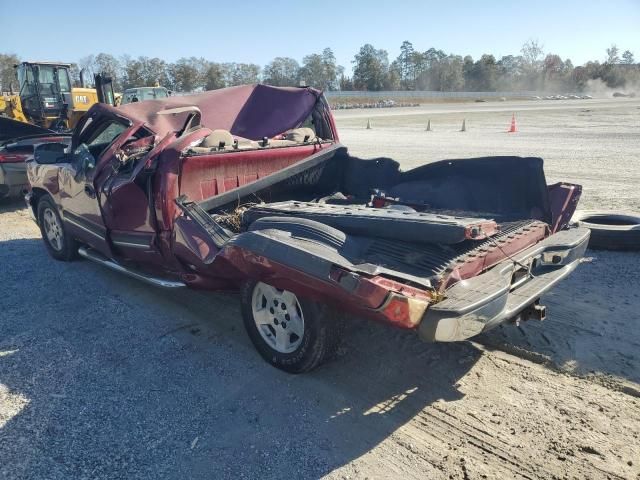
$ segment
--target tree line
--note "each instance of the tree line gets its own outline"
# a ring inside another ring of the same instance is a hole
[[[478,59],[445,52],[436,48],[420,51],[409,41],[402,42],[399,55],[390,62],[387,50],[375,48],[372,44],[364,44],[353,58],[353,75],[347,76],[344,68],[338,64],[331,48],[304,56],[301,63],[290,57],[277,57],[264,66],[251,63],[223,63],[213,62],[201,57],[183,57],[174,62],[143,56],[135,58],[126,55],[119,58],[107,53],[87,56],[72,64],[71,72],[73,84],[79,87],[81,70],[86,72],[85,78],[92,82],[93,74],[100,72],[111,76],[117,91],[132,87],[161,85],[178,92],[209,90],[244,84],[261,83],[277,86],[306,85],[325,90],[365,90],[369,91],[392,90],[467,91],[578,91],[584,89],[591,80],[599,79],[610,88],[623,87],[628,83],[640,84],[640,64],[636,64],[633,54],[629,49],[622,52],[615,44],[607,49],[603,61],[590,61],[581,66],[574,66],[570,59],[563,59],[557,54],[545,53],[541,44],[535,40],[529,40],[522,47],[519,55],[509,55],[496,59],[495,55],[485,54]],[[19,62],[19,57],[11,54],[0,54],[0,90],[8,90],[10,82],[16,83],[13,65]]]
[[[335,90],[339,88],[338,80],[343,74],[344,68],[337,65],[334,53],[330,48],[325,48],[322,52],[306,55],[300,65],[296,59],[285,57],[277,57],[263,67],[252,63],[223,63],[213,62],[200,57],[183,57],[174,62],[167,62],[163,59],[143,56],[135,58],[126,55],[119,58],[107,53],[86,56],[70,66],[71,79],[74,86],[80,86],[80,72],[84,71],[83,77],[88,84],[92,84],[94,73],[103,73],[112,77],[116,91],[133,87],[161,85],[178,92],[192,92],[260,82],[276,86],[296,86],[302,83],[322,90]],[[20,61],[16,55],[0,54],[0,90],[8,90],[11,82],[16,85],[13,65]]]
[[[601,79],[609,88],[622,87],[627,82],[640,82],[640,65],[635,64],[633,53],[628,50],[621,52],[615,44],[606,50],[605,62],[591,61],[582,66],[575,67],[569,58],[564,60],[558,55],[551,53],[545,55],[542,45],[536,40],[529,40],[522,47],[519,55],[507,55],[498,60],[493,55],[485,54],[475,61],[470,55],[462,56],[431,48],[423,52],[416,50],[411,42],[406,41],[402,43],[398,57],[390,63],[386,51],[376,48],[369,44],[364,45],[355,56],[353,77],[341,79],[341,90],[414,90],[447,91],[512,91],[583,90],[590,80]]]

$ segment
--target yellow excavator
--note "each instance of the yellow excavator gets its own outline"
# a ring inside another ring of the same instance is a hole
[[[21,136],[44,133],[48,131],[62,131],[71,129],[93,104],[100,102],[114,104],[115,100],[110,78],[103,75],[95,75],[96,88],[72,87],[69,71],[71,64],[51,62],[23,62],[15,66],[18,83],[18,91],[0,95],[0,141]],[[81,77],[81,85],[85,84]]]

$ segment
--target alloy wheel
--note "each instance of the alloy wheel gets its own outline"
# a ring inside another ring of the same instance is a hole
[[[43,215],[43,227],[49,243],[52,248],[57,251],[62,251],[63,247],[64,235],[61,223],[58,217],[51,208],[45,208]]]
[[[295,294],[286,290],[279,290],[262,282],[257,282],[254,288],[252,298],[252,308],[253,318],[258,331],[265,342],[272,348],[280,353],[291,353],[299,347],[303,339],[304,333],[304,316],[299,302]]]

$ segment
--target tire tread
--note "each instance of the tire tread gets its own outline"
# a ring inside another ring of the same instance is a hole
[[[292,373],[304,373],[313,370],[334,357],[340,345],[345,322],[343,316],[325,304],[305,299],[298,298],[305,317],[305,336],[311,335],[310,339],[305,338],[300,348],[290,354],[282,354],[273,350],[270,346],[265,343],[255,325],[251,306],[252,302],[253,290],[257,281],[248,281],[241,288],[242,315],[245,328],[253,344],[265,361],[282,370]]]

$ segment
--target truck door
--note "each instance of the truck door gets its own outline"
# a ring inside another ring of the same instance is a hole
[[[101,192],[100,205],[110,243],[116,256],[139,263],[151,263],[160,264],[164,263],[160,251],[158,239],[158,228],[155,215],[153,188],[155,170],[150,167],[149,159],[162,149],[164,144],[155,145],[155,136],[141,128],[135,136],[130,136],[117,151],[117,157],[103,171],[98,181]]]
[[[99,202],[100,191],[96,184],[100,173],[119,145],[128,136],[127,132],[135,129],[124,120],[114,116],[102,116],[94,114],[83,118],[75,131],[67,163],[62,165],[59,172],[60,200],[64,220],[74,236],[104,254],[112,257],[107,237],[107,232]]]
[[[152,202],[153,198],[151,190],[153,171],[145,168],[146,153],[152,152],[156,137],[140,124],[129,125],[126,121],[115,115],[82,118],[74,136],[72,159],[61,180],[61,189],[66,194],[61,199],[65,219],[73,228],[76,236],[108,257],[129,260],[144,263],[160,263],[162,258],[156,241],[157,229]]]

